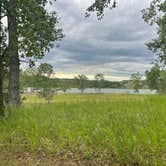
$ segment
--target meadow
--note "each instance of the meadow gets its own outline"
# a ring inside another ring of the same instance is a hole
[[[77,161],[77,165],[91,165],[114,165],[137,165],[162,166],[166,165],[166,96],[162,95],[125,95],[121,94],[115,95],[66,95],[68,94],[54,96],[53,101],[49,104],[43,99],[41,99],[34,95],[26,95],[26,99],[20,108],[9,108],[6,118],[0,119],[0,165],[3,163],[4,155],[8,156],[7,163],[11,162],[12,164],[18,160],[15,158],[9,157],[17,154],[30,154],[33,159],[33,154],[39,156],[54,156],[54,158],[62,157],[70,163],[70,158],[73,161]],[[45,162],[49,165],[46,160]]]

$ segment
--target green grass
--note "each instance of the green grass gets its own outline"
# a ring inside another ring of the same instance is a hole
[[[77,158],[82,157],[86,159],[92,159],[96,158],[102,161],[110,160],[112,164],[119,163],[123,165],[127,164],[132,165],[158,165],[156,166],[166,165],[166,96],[154,95],[60,95],[55,96],[51,104],[47,104],[43,99],[40,99],[35,96],[27,96],[27,99],[19,109],[12,109],[10,115],[6,118],[0,120],[0,152],[4,151],[23,152],[27,151],[32,152],[41,152],[57,154],[71,154]]]

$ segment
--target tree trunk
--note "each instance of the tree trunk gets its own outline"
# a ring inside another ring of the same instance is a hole
[[[19,74],[19,63],[18,46],[18,40],[17,29],[16,12],[16,5],[17,1],[15,0],[10,0],[9,3],[8,18],[8,22],[9,40],[8,52],[9,54],[9,104],[12,105],[18,106],[20,103],[20,91]]]
[[[2,53],[0,56],[1,56],[0,59],[0,116],[3,116],[4,114],[4,109],[3,96],[3,72],[2,59]]]
[[[2,6],[1,5],[3,4],[0,3],[0,117],[2,115],[3,117],[4,113],[4,109],[3,96],[3,58],[2,45],[2,41],[3,43],[2,38],[2,25],[1,18],[2,10]]]

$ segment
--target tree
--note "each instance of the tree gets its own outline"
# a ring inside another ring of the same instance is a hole
[[[95,79],[97,82],[98,93],[101,93],[101,88],[103,84],[104,80],[104,75],[100,73],[99,73],[95,75]]]
[[[142,87],[141,80],[142,77],[140,73],[138,71],[137,73],[133,73],[131,76],[132,86],[136,93],[138,93],[140,88]]]
[[[162,94],[166,94],[166,70],[160,70],[159,81],[159,87],[158,92]]]
[[[0,2],[0,115],[4,115],[4,103],[3,99],[4,101],[3,88],[3,80],[5,72],[5,70],[7,59],[5,58],[6,48],[6,44],[5,42],[7,37],[6,36],[5,31],[5,27],[3,26],[2,19],[4,16],[4,6],[3,2]]]
[[[43,90],[39,92],[39,97],[41,97],[47,100],[48,104],[49,104],[53,97],[55,93],[53,89],[47,88],[43,89]]]
[[[2,34],[0,34],[0,110],[0,115],[3,115],[4,114],[4,110],[3,97],[3,63],[2,65],[3,61],[2,44]],[[2,32],[2,24],[0,19],[0,33]],[[0,12],[0,18],[1,16],[1,11]],[[0,10],[1,10],[1,6],[0,5]]]
[[[151,69],[150,71],[146,71],[145,73],[146,77],[146,81],[148,86],[150,89],[154,89],[158,90],[159,86],[158,88],[159,84],[159,82],[160,68],[158,64],[155,64]]]
[[[39,67],[38,68],[38,73],[41,75],[45,75],[49,77],[50,77],[53,72],[53,66],[47,63],[41,63]]]
[[[80,74],[76,76],[75,79],[78,86],[78,89],[80,89],[82,94],[83,94],[85,89],[86,89],[86,83],[88,79],[86,76],[87,75],[81,74]]]
[[[50,88],[50,89],[59,87],[58,86],[58,82],[57,78],[51,78],[45,75],[39,74],[38,69],[39,68],[31,67],[33,68],[29,68],[24,71],[21,71],[20,74],[20,79],[21,87],[22,89],[30,87],[34,87],[33,88],[41,90],[42,89],[46,89]]]
[[[49,0],[28,0],[30,1],[24,0],[19,1],[17,0],[1,0],[1,4],[3,7],[2,16],[7,16],[8,22],[8,27],[5,28],[8,30],[8,39],[9,43],[7,46],[8,54],[5,55],[9,57],[9,98],[10,104],[18,105],[20,100],[19,93],[19,73],[20,57],[24,58],[28,57],[30,62],[33,60],[44,57],[45,51],[49,51],[49,49],[53,46],[53,42],[63,37],[62,30],[58,28],[55,28],[55,26],[58,22],[58,18],[55,12],[49,13],[45,8]]]
[[[145,21],[151,25],[156,24],[157,26],[157,38],[153,39],[151,43],[150,41],[147,45],[150,50],[157,54],[158,60],[159,58],[160,63],[162,63],[166,65],[166,1],[158,0],[153,0],[149,8],[143,10],[143,17]]]
[[[165,95],[166,91],[166,70],[162,69],[161,69],[159,65],[155,64],[151,69],[150,71],[146,71],[146,81],[150,89],[153,89],[158,91],[158,93],[164,93]]]
[[[39,83],[42,89],[39,93],[39,96],[45,98],[48,102],[49,104],[52,99],[55,93],[55,91],[51,88],[53,87],[52,83],[52,79],[51,81],[50,76],[53,72],[53,66],[47,63],[41,63],[37,70],[36,81],[37,82]]]

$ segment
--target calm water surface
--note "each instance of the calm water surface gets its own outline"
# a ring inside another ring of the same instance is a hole
[[[103,88],[102,90],[101,88],[101,93],[108,94],[124,94],[122,93],[127,94],[135,94],[135,91],[132,89],[117,89],[107,88]],[[140,89],[139,92],[139,94],[156,94],[156,90],[142,89]],[[98,89],[92,88],[88,88],[84,90],[84,93],[93,93],[91,94],[95,93],[98,93]],[[78,89],[76,88],[72,88],[66,91],[68,92],[65,93],[78,93],[82,92]]]

